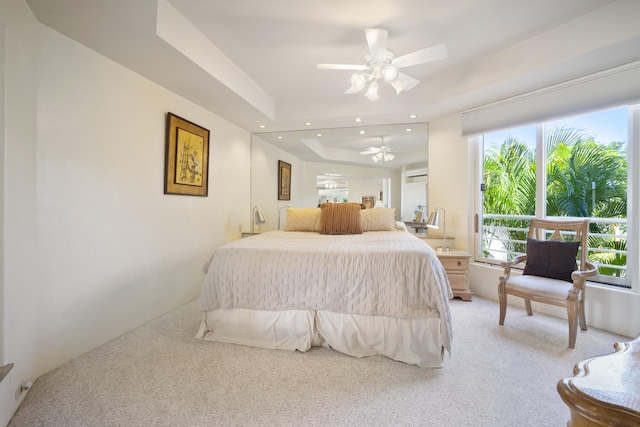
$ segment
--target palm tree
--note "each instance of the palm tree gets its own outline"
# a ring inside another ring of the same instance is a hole
[[[546,143],[547,156],[546,185],[546,216],[559,216],[609,218],[627,218],[627,157],[624,143],[615,142],[605,144],[599,143],[579,129],[568,127],[559,127],[549,131]],[[535,152],[524,143],[513,138],[507,138],[500,146],[486,151],[484,162],[484,178],[485,188],[483,205],[485,214],[502,214],[530,216],[535,215],[536,185],[536,169]],[[603,265],[626,265],[626,240],[618,238],[605,238],[599,235],[615,235],[621,224],[592,223],[590,227],[590,260]],[[524,245],[516,242],[524,240],[524,232],[516,230],[526,228],[526,220],[502,220],[485,220],[483,241],[502,239],[508,252],[524,252]],[[620,275],[622,270],[609,267],[600,268],[601,274]],[[489,250],[485,249],[485,255],[490,256]]]
[[[483,204],[485,213],[509,215],[533,215],[535,212],[536,174],[535,153],[524,143],[510,137],[503,142],[499,147],[489,151],[484,160],[484,181],[485,187]],[[507,253],[524,251],[524,233],[516,230],[525,227],[526,221],[509,219],[491,219],[484,222],[485,242],[498,241],[502,243]],[[487,257],[493,256],[491,251],[485,249],[483,254]]]

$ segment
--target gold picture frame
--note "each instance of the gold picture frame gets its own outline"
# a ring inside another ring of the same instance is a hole
[[[367,209],[373,208],[375,204],[375,196],[362,196],[362,205]]]
[[[209,130],[195,124],[174,114],[167,112],[166,129],[165,166],[164,194],[188,195],[208,197]]]
[[[278,162],[278,200],[290,200],[291,196],[291,164],[280,160]]]

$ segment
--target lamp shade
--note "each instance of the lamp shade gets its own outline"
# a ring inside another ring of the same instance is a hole
[[[428,220],[426,225],[428,228],[437,229],[439,228],[439,218],[440,220],[439,213],[436,211],[431,213]]]
[[[266,220],[263,214],[258,208],[258,206],[255,206],[252,211],[251,228],[251,233],[254,233],[254,224],[262,225],[266,223]]]
[[[267,222],[262,212],[258,209],[255,212],[255,218],[254,220],[257,225],[262,225]]]
[[[440,207],[436,207],[436,209],[432,212],[426,225],[428,228],[439,229],[440,216],[438,210],[442,211],[443,225],[443,244],[441,247],[437,247],[435,251],[444,252],[449,252],[450,248],[446,246],[446,211]]]

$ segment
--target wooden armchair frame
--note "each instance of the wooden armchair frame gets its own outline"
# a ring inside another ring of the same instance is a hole
[[[528,255],[519,255],[509,262],[502,262],[501,265],[504,269],[504,273],[499,279],[498,291],[500,307],[500,315],[499,324],[503,326],[505,318],[507,305],[507,295],[512,295],[524,298],[527,315],[532,315],[531,301],[566,307],[569,326],[569,348],[575,348],[578,321],[582,330],[588,330],[585,315],[585,288],[587,278],[597,274],[597,266],[587,261],[588,219],[570,220],[532,219],[529,226],[528,237],[540,240],[556,240],[563,241],[562,231],[566,235],[575,234],[575,241],[580,241],[579,254],[577,261],[577,270],[573,271],[571,275],[572,282],[535,276],[511,276],[511,268],[519,264],[526,263]],[[552,235],[547,238],[548,232]]]

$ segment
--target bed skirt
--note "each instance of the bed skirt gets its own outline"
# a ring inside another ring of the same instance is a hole
[[[441,320],[436,312],[433,317],[403,318],[336,313],[327,311],[307,310],[290,310],[272,311],[235,308],[208,310],[202,319],[196,338],[205,340],[238,344],[271,349],[297,350],[303,352],[307,351],[313,346],[325,346],[354,357],[382,355],[395,360],[422,367],[436,368],[443,367],[444,347],[440,338]]]

